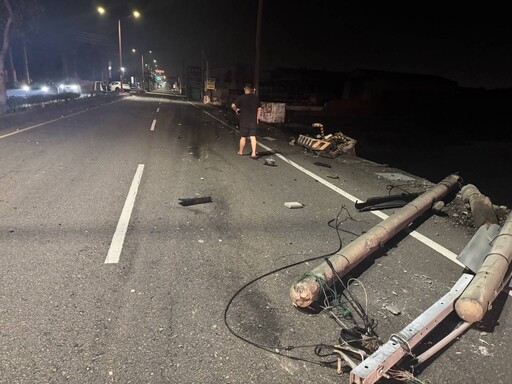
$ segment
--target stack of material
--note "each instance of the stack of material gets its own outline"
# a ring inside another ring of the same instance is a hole
[[[315,139],[305,135],[299,135],[296,143],[310,150],[318,152],[327,157],[336,157],[342,154],[355,155],[355,145],[357,141],[347,136],[340,132],[333,134],[325,135],[324,129],[322,123],[314,123],[313,128],[319,128],[321,133]]]
[[[324,140],[331,143],[331,146],[327,154],[333,157],[339,156],[341,154],[346,154],[355,155],[355,145],[357,141],[347,136],[340,132],[334,134],[325,136]]]

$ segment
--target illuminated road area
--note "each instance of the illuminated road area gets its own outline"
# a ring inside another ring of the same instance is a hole
[[[341,244],[336,231],[327,224],[339,214],[339,235],[344,246],[382,220],[371,212],[357,212],[349,195],[361,200],[387,194],[387,185],[394,183],[376,174],[394,171],[360,158],[321,159],[305,155],[300,148],[288,145],[287,137],[276,130],[260,134],[260,159],[236,155],[239,137],[220,110],[163,95],[133,96],[47,123],[0,129],[0,383],[348,383],[348,374],[338,376],[335,364],[325,366],[304,361],[337,361],[335,356],[321,358],[315,354],[314,344],[337,345],[340,327],[326,311],[304,312],[293,308],[289,295],[290,286],[323,259],[286,267],[301,261],[335,252]],[[382,341],[397,333],[449,290],[462,273],[463,268],[449,258],[461,251],[476,230],[454,224],[450,203],[447,216],[429,215],[412,228],[426,237],[401,235],[350,273],[360,281],[351,290],[375,323],[375,330]],[[508,294],[501,294],[486,326],[472,329],[416,372],[420,380],[436,383],[509,383],[512,313]],[[404,188],[420,188],[430,184],[410,174],[412,181],[399,183]],[[211,197],[211,203],[181,206],[179,199]],[[285,352],[296,360],[272,353],[280,346],[294,346]],[[303,209],[288,209],[284,202],[302,202]],[[268,156],[273,156],[277,166],[263,165]],[[278,269],[244,288],[253,279]],[[331,168],[314,165],[317,161],[330,164]],[[268,154],[269,149],[279,151],[280,156]]]

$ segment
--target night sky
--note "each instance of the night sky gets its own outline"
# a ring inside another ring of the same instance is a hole
[[[284,67],[350,71],[359,68],[365,68],[437,75],[456,81],[462,86],[494,88],[512,88],[512,24],[505,9],[487,3],[419,1],[348,1],[264,0],[261,48],[261,69]],[[124,63],[128,68],[139,68],[140,56],[131,54],[131,48],[152,51],[160,66],[171,75],[181,74],[185,65],[200,65],[202,49],[213,67],[239,63],[253,65],[255,58],[255,35],[258,0],[160,0],[134,1],[40,0],[45,10],[28,45],[32,78],[57,77],[62,73],[61,51],[66,51],[67,57],[77,57],[79,73],[84,77],[96,76],[109,58],[117,64],[117,18],[122,19]],[[15,55],[19,73],[22,69],[19,42],[15,42]],[[85,42],[77,40],[81,31],[94,35],[94,41]],[[142,13],[142,18],[138,20],[126,17],[134,7]],[[102,17],[96,13],[96,5],[103,5],[110,13]]]

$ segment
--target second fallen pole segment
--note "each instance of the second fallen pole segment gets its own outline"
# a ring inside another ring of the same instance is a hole
[[[449,175],[435,186],[375,226],[339,251],[328,259],[333,269],[325,261],[314,269],[307,275],[293,285],[290,290],[290,295],[294,306],[304,308],[312,304],[322,295],[322,289],[319,280],[331,287],[335,281],[335,272],[339,277],[343,276],[376,250],[381,247],[389,240],[409,225],[416,219],[432,207],[434,203],[440,200],[460,184],[461,178],[457,175]]]

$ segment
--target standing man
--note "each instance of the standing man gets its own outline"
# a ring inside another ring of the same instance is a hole
[[[231,107],[239,117],[240,135],[241,135],[238,155],[243,155],[244,148],[246,143],[246,138],[249,136],[252,150],[250,158],[257,159],[256,149],[257,147],[257,143],[256,138],[258,126],[261,119],[262,109],[259,98],[253,93],[253,89],[250,84],[246,84],[244,88],[244,94],[237,97],[231,106]]]

